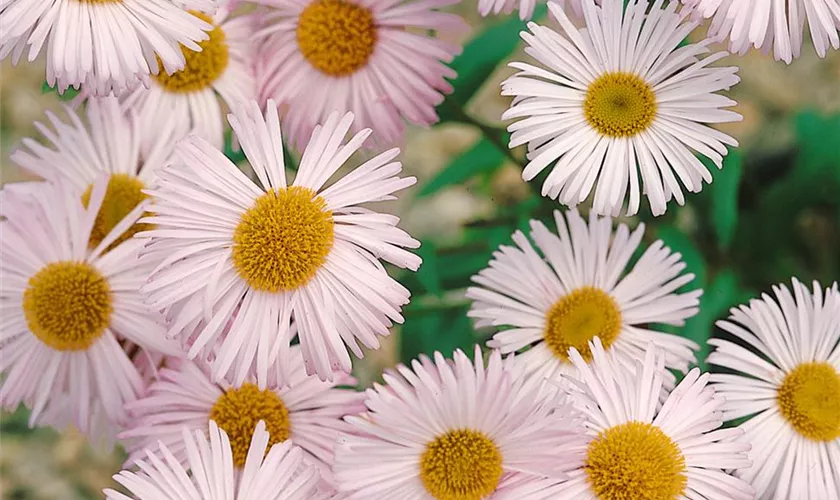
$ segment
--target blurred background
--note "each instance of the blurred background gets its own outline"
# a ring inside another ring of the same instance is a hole
[[[700,313],[678,332],[701,344],[717,333],[713,322],[727,315],[727,310],[795,276],[807,283],[819,279],[825,287],[840,277],[840,50],[820,60],[806,42],[802,57],[789,66],[754,51],[744,57],[731,57],[718,64],[739,65],[742,82],[730,92],[745,120],[720,128],[740,141],[740,149],[729,153],[723,171],[713,170],[714,182],[698,195],[689,195],[685,206],[670,205],[667,214],[654,220],[643,203],[640,216],[624,220],[630,225],[647,224],[646,242],[661,239],[682,255],[704,291]],[[437,350],[447,354],[485,340],[488,332],[476,332],[465,314],[468,304],[462,295],[470,277],[486,265],[497,245],[509,242],[512,231],[526,227],[529,219],[549,217],[558,204],[539,197],[540,178],[528,185],[520,179],[524,150],[507,151],[502,114],[510,102],[499,96],[499,83],[513,72],[504,63],[525,58],[518,34],[524,25],[513,15],[480,19],[473,0],[452,8],[472,25],[471,32],[443,37],[466,45],[463,54],[452,65],[459,73],[454,92],[439,109],[441,123],[430,129],[410,128],[402,146],[405,172],[419,181],[388,208],[402,217],[401,226],[423,242],[419,252],[425,263],[416,274],[391,270],[412,292],[412,302],[404,311],[406,322],[383,341],[383,347],[355,364],[362,387],[378,377],[383,368]],[[78,433],[28,428],[26,410],[0,415],[0,499],[100,499],[102,488],[116,486],[109,477],[120,469],[124,456],[121,450],[92,449]],[[23,136],[39,137],[32,123],[44,119],[45,110],[61,110],[62,98],[43,86],[43,61],[13,67],[5,60],[0,68],[0,173],[3,184],[27,179],[7,158]],[[700,364],[704,367],[705,352],[699,353]]]

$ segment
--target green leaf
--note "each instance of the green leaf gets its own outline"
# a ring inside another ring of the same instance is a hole
[[[51,92],[55,92],[59,99],[63,101],[67,101],[71,100],[76,97],[79,93],[79,91],[71,87],[65,90],[63,93],[59,94],[56,92],[55,88],[49,85],[47,81],[44,81],[41,88],[42,94],[50,93]]]
[[[694,281],[685,286],[691,289],[702,287],[706,284],[706,264],[702,254],[688,237],[676,228],[672,226],[664,226],[659,228],[657,232],[660,239],[674,252],[679,252],[687,266],[686,272],[694,273],[696,277]]]
[[[795,173],[801,177],[807,177],[824,170],[829,169],[836,175],[835,179],[840,179],[840,129],[840,114],[829,116],[822,116],[813,111],[805,111],[797,116],[795,120],[795,129],[799,151]]]
[[[723,169],[717,174],[711,186],[711,212],[714,223],[714,229],[720,249],[725,249],[729,247],[735,234],[738,224],[738,200],[739,188],[743,170],[743,160],[739,151],[733,149],[726,158]]]
[[[520,42],[520,32],[525,29],[526,23],[511,15],[504,21],[489,28],[470,41],[464,48],[461,54],[452,61],[451,66],[457,73],[457,77],[453,83],[454,90],[439,107],[438,112],[441,122],[450,121],[459,121],[457,111],[464,107],[487,80],[501,62],[512,54]],[[547,9],[544,3],[536,7],[533,18],[537,19],[545,15]]]
[[[458,156],[420,189],[418,197],[428,196],[435,193],[448,186],[460,184],[481,173],[489,174],[494,172],[503,164],[504,156],[497,147],[482,137],[474,146]]]
[[[439,265],[437,255],[437,245],[432,241],[425,239],[417,250],[417,254],[422,258],[423,262],[417,271],[416,276],[421,285],[425,288],[428,293],[438,295],[442,292],[441,279],[439,273]]]

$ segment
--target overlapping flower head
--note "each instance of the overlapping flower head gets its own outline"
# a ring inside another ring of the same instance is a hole
[[[573,479],[557,484],[547,481],[536,481],[531,486],[529,500],[561,500],[670,499],[701,498],[705,500],[752,500],[755,492],[747,483],[726,473],[728,469],[742,469],[750,466],[746,452],[751,446],[737,439],[744,433],[738,428],[721,429],[721,409],[724,401],[708,383],[709,377],[694,367],[660,404],[664,370],[664,355],[651,343],[642,359],[636,359],[630,366],[603,349],[597,337],[589,346],[594,360],[586,361],[575,348],[571,352],[572,361],[580,372],[570,392],[575,405],[585,416],[589,438],[582,467],[570,473]]]
[[[816,53],[821,57],[825,57],[829,48],[840,49],[840,2],[836,0],[788,0],[783,2],[770,0],[681,0],[685,4],[694,9],[695,15],[713,19],[709,28],[709,37],[728,39],[730,51],[743,55],[752,47],[763,49],[766,53],[772,51],[775,59],[789,63],[800,56],[806,22],[807,23]]]
[[[271,7],[263,31],[266,36],[262,46],[258,72],[262,86],[262,100],[273,99],[284,108],[284,125],[292,144],[299,148],[304,145],[314,127],[325,120],[333,111],[352,112],[357,118],[355,131],[370,127],[374,129],[374,141],[380,145],[393,145],[401,139],[405,121],[426,126],[438,121],[435,108],[453,88],[448,81],[457,75],[446,65],[461,49],[428,33],[432,30],[447,32],[466,28],[461,17],[437,9],[458,3],[454,0],[260,0],[258,2]]]
[[[136,261],[142,242],[131,239],[110,248],[141,215],[147,202],[141,202],[94,246],[89,244],[97,215],[106,195],[108,179],[104,176],[94,183],[85,208],[79,193],[62,183],[35,183],[25,190],[4,188],[0,205],[3,237],[0,241],[0,270],[3,276],[0,296],[3,310],[0,349],[0,371],[3,375],[0,396],[3,408],[13,410],[22,403],[31,410],[30,425],[39,424],[44,414],[49,422],[73,422],[78,429],[94,435],[108,434],[111,430],[93,426],[94,422],[118,425],[125,422],[124,403],[135,399],[144,388],[143,378],[120,343],[123,338],[150,351],[177,354],[177,346],[166,341],[158,315],[145,308],[139,288],[153,267]]]
[[[136,461],[140,471],[123,470],[113,478],[133,495],[128,496],[112,489],[105,490],[107,500],[180,500],[188,498],[198,500],[325,500],[329,498],[318,491],[318,472],[316,467],[306,464],[302,450],[288,441],[271,445],[271,437],[264,422],[257,423],[250,440],[246,462],[241,469],[235,467],[231,442],[227,434],[210,420],[208,437],[203,429],[192,431],[182,430],[187,456],[186,468],[164,445],[160,450],[147,450],[146,459]]]
[[[346,418],[355,428],[355,432],[341,437],[337,445],[334,472],[339,491],[345,499],[399,498],[450,500],[511,499],[527,498],[528,479],[546,477],[557,483],[567,477],[566,472],[579,466],[584,441],[577,418],[558,391],[549,391],[535,379],[525,377],[510,358],[503,360],[499,351],[493,351],[485,365],[480,348],[476,346],[472,362],[461,350],[455,351],[452,361],[435,352],[434,361],[423,356],[409,367],[402,365],[384,375],[385,386],[377,384],[367,391],[367,414]]]
[[[811,290],[794,278],[791,290],[783,284],[772,287],[775,297],[766,294],[732,310],[728,320],[717,322],[720,328],[732,335],[729,339],[713,339],[708,342],[715,347],[707,361],[735,373],[714,373],[711,379],[717,391],[727,399],[722,412],[725,420],[749,419],[738,427],[746,432],[745,439],[753,445],[750,457],[754,466],[736,471],[736,475],[754,485],[759,499],[784,498],[836,498],[840,489],[840,344],[840,293],[837,282],[825,290],[815,281]]]
[[[198,12],[191,12],[213,26],[208,32],[209,38],[199,43],[201,51],[196,52],[186,47],[182,48],[186,63],[184,67],[172,74],[161,73],[150,78],[149,88],[138,86],[122,98],[123,104],[136,110],[140,126],[145,130],[158,130],[163,120],[175,121],[176,132],[173,137],[180,139],[192,131],[217,148],[224,147],[225,122],[223,108],[235,109],[257,99],[257,85],[254,66],[257,46],[253,43],[257,20],[253,15],[230,15],[230,3],[225,3],[211,16]],[[143,144],[144,151],[151,145],[147,142]]]
[[[97,246],[111,230],[148,197],[143,190],[150,185],[155,171],[169,160],[175,145],[173,138],[177,123],[168,115],[161,116],[155,127],[143,127],[132,110],[124,111],[115,97],[89,98],[83,111],[65,108],[69,121],[62,121],[54,113],[46,112],[53,130],[40,123],[35,124],[45,137],[49,146],[43,145],[30,138],[23,139],[21,147],[12,153],[11,160],[26,170],[44,179],[60,182],[78,192],[84,204],[88,204],[94,182],[105,174],[109,175],[108,188],[93,227],[90,239],[90,246]],[[135,224],[125,230],[111,246],[115,246],[149,225]],[[140,152],[143,144],[148,145],[144,155]]]
[[[588,223],[574,209],[565,213],[553,212],[557,233],[553,233],[540,221],[531,220],[531,239],[536,245],[536,249],[523,233],[518,231],[512,236],[516,246],[501,246],[486,269],[472,278],[477,286],[467,289],[467,297],[474,300],[468,315],[477,319],[476,326],[500,329],[487,344],[506,353],[521,352],[516,359],[538,377],[556,379],[559,375],[574,374],[578,371],[571,361],[568,349],[576,348],[583,359],[592,360],[589,342],[598,336],[604,348],[627,365],[642,357],[649,342],[654,342],[664,351],[666,367],[685,372],[694,360],[693,351],[700,347],[684,337],[657,331],[653,324],[683,325],[686,319],[697,313],[702,290],[678,291],[694,279],[693,273],[683,273],[686,266],[679,253],[673,253],[659,240],[649,246],[634,265],[630,266],[630,260],[639,247],[646,227],[641,223],[632,233],[623,223],[613,232],[612,219],[591,214]],[[672,385],[675,378],[668,372],[665,381]]]
[[[166,310],[170,333],[186,343],[189,357],[211,359],[214,382],[227,376],[237,385],[255,371],[259,387],[266,386],[269,368],[279,359],[281,367],[289,366],[290,344],[295,332],[299,338],[307,375],[315,372],[323,379],[332,379],[336,370],[350,372],[351,362],[348,349],[361,358],[360,342],[371,349],[379,346],[377,335],[386,335],[393,321],[402,321],[400,307],[408,302],[409,292],[387,274],[379,259],[403,268],[417,269],[420,259],[403,248],[416,248],[420,244],[395,226],[399,219],[358,205],[395,198],[392,194],[415,183],[415,178],[398,178],[401,169],[396,148],[374,157],[325,188],[326,183],[362,145],[372,131],[363,130],[344,143],[354,115],[332,115],[313,131],[292,185],[287,185],[279,120],[275,103],[269,101],[265,119],[255,103],[228,118],[259,181],[253,181],[209,143],[193,135],[180,143],[176,153],[179,158],[170,166],[158,171],[158,182],[150,192],[157,198],[152,210],[156,215],[143,220],[158,227],[138,235],[149,239],[145,254],[161,262],[143,288],[152,307]],[[223,332],[236,310],[230,333]]]
[[[478,0],[478,11],[482,16],[486,16],[490,14],[509,14],[517,9],[520,20],[528,20],[532,18],[534,14],[535,8],[538,3],[547,3],[543,0]],[[578,17],[582,16],[582,0],[550,0],[565,10],[567,14],[572,13]],[[601,0],[592,0],[599,4]]]
[[[263,391],[251,379],[239,385],[213,383],[205,363],[184,361],[160,371],[158,380],[150,386],[144,397],[127,405],[131,418],[121,436],[130,454],[129,461],[140,457],[144,449],[155,449],[160,442],[186,466],[186,446],[181,429],[204,430],[209,421],[214,421],[227,435],[230,440],[234,466],[241,468],[245,464],[252,431],[257,422],[264,421],[270,436],[269,445],[289,441],[302,448],[306,462],[318,466],[322,479],[330,483],[330,471],[333,460],[333,444],[340,433],[351,429],[342,417],[362,412],[363,393],[336,385],[355,386],[355,379],[343,373],[336,374],[334,382],[325,382],[305,374],[299,346],[293,346],[288,362],[291,378],[282,385],[275,380]]]
[[[46,81],[62,92],[71,86],[77,88],[83,84],[88,92],[99,95],[122,91],[147,79],[150,74],[171,73],[184,67],[185,59],[180,47],[182,45],[192,50],[200,50],[199,42],[209,39],[207,33],[212,27],[202,19],[182,10],[184,5],[201,10],[211,10],[215,8],[213,0],[80,0],[66,1],[8,0],[0,4],[0,60],[11,56],[13,63],[17,63],[25,52],[30,63],[44,50],[46,54]]]
[[[511,63],[520,72],[504,82],[501,94],[514,97],[511,108],[504,114],[504,119],[519,119],[507,128],[511,133],[510,147],[528,144],[528,161],[522,177],[529,181],[553,164],[542,185],[542,194],[573,207],[593,195],[592,210],[601,215],[637,214],[643,194],[648,198],[653,215],[664,214],[668,201],[684,204],[683,189],[699,193],[704,182],[712,182],[712,175],[694,152],[706,157],[720,168],[728,146],[738,145],[733,138],[706,125],[741,120],[740,114],[726,109],[736,102],[717,93],[739,82],[735,67],[711,67],[712,63],[728,55],[723,51],[702,58],[712,39],[680,46],[687,35],[699,25],[697,21],[687,20],[688,9],[677,12],[677,3],[630,1],[625,9],[623,0],[604,0],[599,8],[593,1],[582,2],[586,29],[577,29],[558,5],[549,2],[549,9],[560,25],[561,33],[532,22],[522,36],[528,46],[525,51],[540,64]]]

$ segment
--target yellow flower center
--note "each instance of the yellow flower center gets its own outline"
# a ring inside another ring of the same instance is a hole
[[[780,412],[799,434],[814,441],[832,441],[840,437],[840,375],[833,366],[825,362],[812,362],[801,364],[788,373],[778,390],[777,399]]]
[[[268,448],[277,443],[287,440],[290,436],[291,426],[288,410],[281,398],[274,392],[270,390],[260,390],[256,385],[247,383],[236,389],[230,389],[215,402],[210,412],[209,419],[214,421],[229,436],[234,464],[238,467],[244,467],[254,430],[260,420],[264,421],[270,436]]]
[[[89,240],[89,246],[94,249],[113,229],[125,217],[140,203],[148,197],[143,191],[145,185],[136,177],[125,174],[114,174],[110,176],[105,196],[94,223]],[[140,231],[151,229],[152,225],[135,223],[115,240],[106,250],[110,250],[127,240]],[[89,203],[93,185],[90,185],[82,195],[82,203],[86,208]]]
[[[589,444],[584,468],[588,483],[599,500],[671,500],[679,498],[684,492],[687,484],[685,459],[677,445],[663,432],[657,427],[647,423],[637,422],[628,422],[604,430]]]
[[[420,477],[427,491],[437,500],[481,500],[494,492],[502,475],[502,454],[493,441],[481,432],[465,429],[451,431],[438,437],[428,444],[420,460]]]
[[[296,32],[298,45],[303,55],[315,68],[328,75],[338,77],[350,75],[366,65],[374,50],[377,40],[377,29],[372,12],[368,8],[343,0],[315,0],[306,7],[300,15]]]
[[[572,347],[576,348],[587,362],[592,359],[592,355],[589,343],[594,337],[598,337],[606,350],[618,337],[622,325],[620,308],[613,298],[602,290],[592,287],[582,287],[559,299],[548,311],[544,334],[544,340],[556,357],[565,362],[569,361],[568,351]]]
[[[29,279],[28,286],[23,295],[22,308],[30,331],[42,342],[53,349],[63,351],[73,351],[86,350],[102,335],[109,324],[113,307],[111,291],[108,281],[96,268],[85,262],[62,261],[48,264]]]
[[[657,110],[656,96],[651,86],[641,78],[631,73],[615,72],[603,74],[589,85],[583,106],[585,116],[590,125],[602,135],[612,137],[626,137],[633,136],[645,130],[654,120]]]
[[[267,192],[256,200],[254,205],[244,213],[234,232],[232,255],[233,264],[242,278],[254,289],[273,293],[293,290],[307,283],[325,262],[334,242],[334,225],[331,211],[327,210],[325,200],[308,188],[293,186]]]
[[[166,74],[159,58],[158,63],[160,71],[154,78],[166,91],[174,93],[187,93],[199,91],[209,87],[224,73],[229,61],[229,50],[224,31],[218,26],[213,23],[210,17],[202,13],[190,11],[191,14],[209,23],[214,25],[214,29],[208,33],[209,39],[197,43],[202,49],[199,53],[182,46],[182,49],[186,62],[184,68],[170,75]]]

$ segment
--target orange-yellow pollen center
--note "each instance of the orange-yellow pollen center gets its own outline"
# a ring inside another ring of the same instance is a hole
[[[377,41],[377,29],[373,15],[368,8],[346,0],[315,0],[306,7],[300,15],[296,32],[297,42],[302,54],[315,68],[328,75],[338,77],[346,76],[354,73],[366,65],[374,51]]]

